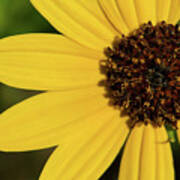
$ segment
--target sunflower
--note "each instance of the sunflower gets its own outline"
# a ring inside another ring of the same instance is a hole
[[[180,46],[180,26],[176,24],[180,16],[180,0],[129,0],[125,1],[117,0],[31,0],[32,3],[62,35],[54,34],[31,34],[14,36],[2,39],[0,43],[0,76],[3,83],[19,88],[43,91],[38,95],[34,96],[10,108],[1,115],[0,128],[0,149],[6,151],[24,151],[57,146],[47,162],[39,180],[97,180],[111,164],[124,144],[125,145],[120,166],[119,180],[174,180],[174,174],[173,161],[166,125],[178,130],[180,115]]]

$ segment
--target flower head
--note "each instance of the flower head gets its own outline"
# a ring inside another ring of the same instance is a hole
[[[1,115],[0,130],[0,150],[20,151],[44,148],[57,145],[56,149],[49,159],[41,175],[40,180],[97,180],[110,165],[124,144],[125,146],[120,167],[119,180],[174,180],[174,175],[172,155],[167,133],[164,124],[168,123],[175,128],[179,128],[179,70],[180,66],[179,51],[179,28],[176,24],[180,16],[180,0],[146,0],[131,0],[125,1],[116,0],[30,0],[34,5],[49,21],[57,29],[64,35],[40,34],[23,35],[6,38],[0,41],[0,74],[2,82],[15,87],[27,89],[40,90],[45,91],[10,108]]]
[[[128,37],[116,38],[111,49],[110,47],[104,50],[108,60],[102,62],[101,67],[107,78],[103,82],[103,83],[107,90],[107,95],[110,99],[110,105],[118,106],[130,116],[130,127],[133,127],[136,123],[143,122],[146,124],[150,123],[154,126],[160,126],[165,124],[169,124],[176,128],[177,128],[177,120],[180,119],[180,101],[178,98],[180,94],[180,34],[179,25],[166,24],[164,21],[159,23],[154,27],[150,21],[146,24],[141,25],[139,29],[132,32]]]

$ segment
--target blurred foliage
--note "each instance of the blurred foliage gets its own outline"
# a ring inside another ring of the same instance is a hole
[[[28,0],[1,0],[0,3],[0,37],[3,37],[11,35],[26,33],[35,32],[56,32],[54,28],[47,23],[47,22],[34,8],[30,3]]]
[[[34,9],[28,0],[0,0],[0,38],[6,37],[11,35],[40,32],[43,33],[47,32],[54,33],[58,33],[38,12]],[[37,180],[44,165],[49,156],[52,152],[53,148],[50,149],[30,152],[23,152],[15,153],[11,152],[7,153],[3,152],[0,153],[0,180]],[[10,87],[0,83],[0,112],[4,111],[11,106],[31,96],[35,95],[40,92],[32,91],[26,91]],[[171,129],[168,128],[170,139],[176,140],[172,144],[172,148],[173,150],[177,175],[177,179],[180,179],[180,165],[179,144],[177,141],[176,133]],[[117,178],[121,156],[123,149],[121,151],[112,165],[107,171],[101,178],[101,180],[116,180]]]

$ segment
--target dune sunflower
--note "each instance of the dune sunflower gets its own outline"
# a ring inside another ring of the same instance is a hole
[[[172,154],[165,126],[166,125],[178,130],[180,114],[180,30],[177,22],[180,16],[180,0],[174,0],[75,0],[31,0],[32,4],[39,10],[56,29],[63,33],[63,35],[53,34],[33,34],[21,35],[5,38],[0,41],[0,76],[3,83],[23,89],[42,90],[43,93],[30,98],[10,108],[1,115],[0,128],[0,149],[6,151],[23,151],[46,148],[53,146],[58,146],[49,159],[41,175],[39,180],[97,180],[110,165],[124,144],[125,146],[120,167],[119,180],[174,180],[174,174]]]

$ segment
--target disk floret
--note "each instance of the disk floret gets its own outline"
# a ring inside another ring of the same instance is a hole
[[[146,124],[150,123],[156,126],[160,126],[166,123],[170,124],[176,128],[177,126],[177,122],[180,118],[180,29],[179,25],[168,24],[163,21],[154,26],[151,22],[146,23],[142,25],[136,30],[129,34],[128,36],[116,37],[111,47],[105,49],[106,60],[102,61],[101,68],[106,76],[106,80],[104,82],[107,92],[107,96],[110,104],[124,110],[130,117],[129,124],[132,128],[137,123],[142,122]]]

